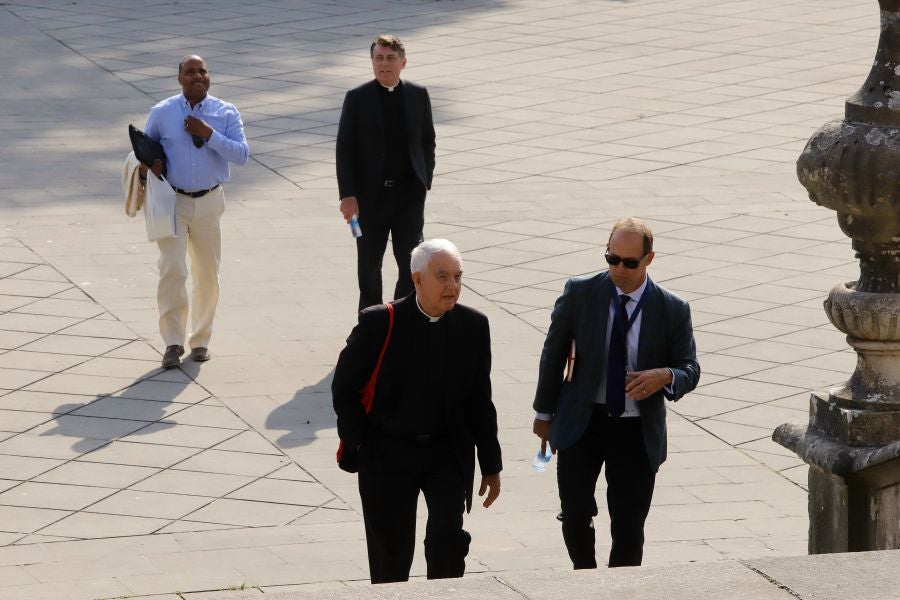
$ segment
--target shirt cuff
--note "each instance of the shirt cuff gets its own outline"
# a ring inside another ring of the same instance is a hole
[[[218,152],[222,145],[223,135],[214,129],[207,143],[210,147]]]
[[[665,392],[670,395],[674,395],[675,393],[674,387],[675,379],[675,375],[673,370],[670,367],[669,370],[672,377],[672,382],[664,387]]]
[[[543,421],[552,421],[554,415],[547,413],[536,412],[535,415],[535,419]]]

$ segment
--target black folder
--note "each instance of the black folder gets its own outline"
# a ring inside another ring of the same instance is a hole
[[[159,159],[162,163],[165,171],[166,159],[162,145],[158,142],[148,137],[144,132],[130,124],[129,123],[128,130],[133,150],[138,161],[150,168],[153,164],[155,159]]]

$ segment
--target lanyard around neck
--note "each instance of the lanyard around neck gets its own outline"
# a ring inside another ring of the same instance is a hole
[[[613,323],[615,327],[620,323],[625,323],[623,334],[627,334],[637,317],[640,313],[647,295],[647,291],[646,287],[641,297],[631,315],[630,318],[619,319],[619,311],[622,310],[621,303],[621,298],[615,285],[610,278],[611,286],[613,291],[614,309],[614,316]],[[625,315],[627,317],[627,309]]]

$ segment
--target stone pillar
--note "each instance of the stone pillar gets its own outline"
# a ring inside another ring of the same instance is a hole
[[[880,0],[881,34],[874,64],[862,88],[845,102],[845,120],[827,123],[812,136],[797,163],[798,177],[814,203],[836,210],[840,229],[850,238],[861,268],[858,281],[835,285],[825,302],[825,310],[834,326],[843,331],[858,357],[856,369],[846,383],[827,391],[813,393],[810,400],[810,418],[807,426],[786,424],[776,428],[772,439],[797,453],[810,467],[809,478],[810,554],[900,548],[900,0]]]

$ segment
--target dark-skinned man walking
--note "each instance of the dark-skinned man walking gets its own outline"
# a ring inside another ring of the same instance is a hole
[[[162,367],[171,368],[180,364],[187,332],[189,305],[191,316],[191,333],[188,341],[192,359],[200,363],[211,358],[208,350],[219,293],[219,270],[221,259],[221,234],[220,219],[225,207],[224,183],[230,178],[229,162],[242,165],[248,161],[249,149],[240,115],[236,107],[209,94],[211,79],[207,65],[201,57],[189,54],[178,63],[178,80],[183,92],[162,101],[152,108],[145,127],[145,134],[162,144],[166,157],[166,177],[176,192],[176,236],[157,241],[160,250],[158,294],[159,328],[166,347],[162,362]],[[192,296],[189,302],[186,286],[188,269],[186,257],[189,252],[191,262]],[[159,176],[163,166],[158,159],[151,169]],[[140,177],[145,178],[147,169],[142,164]]]

